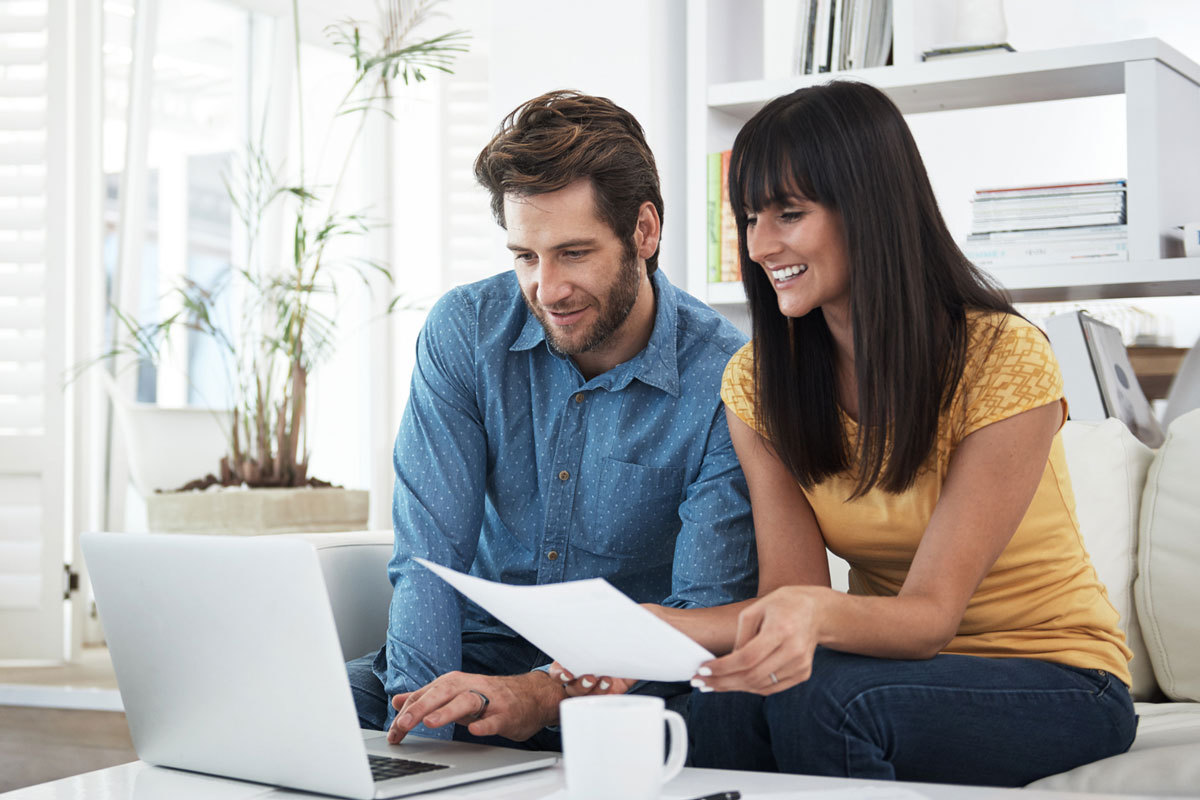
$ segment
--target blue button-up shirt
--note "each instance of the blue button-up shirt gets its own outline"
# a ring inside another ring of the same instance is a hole
[[[524,304],[512,271],[449,292],[434,306],[418,339],[410,397],[395,444],[394,553],[388,568],[393,587],[383,680],[388,695],[410,691],[462,665],[462,638],[476,632],[516,636],[511,630],[410,559],[415,555],[493,581],[523,585],[602,577],[635,600],[681,607],[720,605],[754,595],[756,562],[747,487],[730,440],[719,389],[723,368],[746,337],[714,311],[670,284],[660,271],[651,276],[656,296],[655,326],[647,346],[632,359],[587,381],[571,359],[549,348],[542,326]],[[526,671],[538,664],[506,662],[506,648],[496,647],[495,675]]]

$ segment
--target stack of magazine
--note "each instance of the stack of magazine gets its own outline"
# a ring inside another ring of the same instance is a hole
[[[1080,183],[977,190],[973,202],[972,231],[963,247],[965,255],[979,267],[1031,266],[1035,265],[1128,260],[1126,212],[1126,180],[1116,179]]]
[[[801,0],[798,4],[794,62],[796,74],[810,74],[882,66],[888,63],[892,42],[892,0]]]

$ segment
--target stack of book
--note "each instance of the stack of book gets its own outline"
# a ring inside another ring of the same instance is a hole
[[[979,267],[996,267],[1128,260],[1126,213],[1126,180],[1103,180],[1083,183],[977,190],[973,202],[972,232],[962,248],[966,256]]]
[[[889,60],[892,41],[892,0],[801,0],[798,5],[794,64],[797,74],[813,74],[886,65]]]
[[[708,240],[707,247],[707,274],[709,283],[735,282],[741,280],[737,228],[728,194],[728,173],[731,150],[708,154],[707,217]]]

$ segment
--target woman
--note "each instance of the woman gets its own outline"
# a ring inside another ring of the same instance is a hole
[[[1127,750],[1135,733],[1126,648],[1116,614],[1083,549],[1059,432],[1066,414],[1061,377],[1048,343],[962,255],[944,225],[915,144],[901,114],[881,92],[861,83],[836,82],[780,97],[760,110],[737,135],[729,175],[754,338],[728,365],[722,388],[732,438],[749,485],[760,564],[758,599],[715,609],[654,609],[664,618],[721,656],[700,668],[689,723],[696,766],[1014,786]],[[851,563],[849,595],[830,590],[825,547]]]

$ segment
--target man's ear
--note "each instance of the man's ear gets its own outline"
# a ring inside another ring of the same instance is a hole
[[[647,201],[640,206],[634,234],[635,244],[637,255],[642,259],[647,259],[654,255],[658,248],[661,234],[661,221],[653,202]]]

